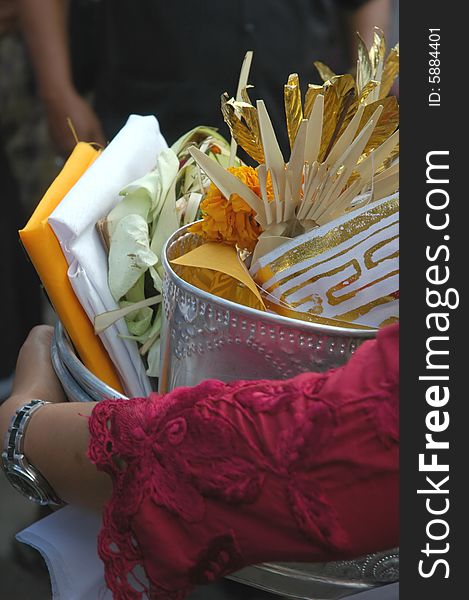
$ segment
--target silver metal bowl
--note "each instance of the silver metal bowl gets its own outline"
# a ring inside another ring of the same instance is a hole
[[[128,399],[127,398],[95,376],[92,372],[87,369],[77,356],[69,338],[64,329],[60,321],[57,321],[54,330],[51,349],[51,359],[55,371],[69,400],[73,402],[85,402],[100,401],[106,398]]]
[[[281,563],[273,564],[267,563],[247,567],[229,577],[234,580],[288,598],[300,600],[334,600],[347,597],[357,593],[367,591],[393,583],[399,580],[399,548],[392,550],[374,553],[361,558],[351,560],[323,563]]]
[[[187,231],[188,225],[178,230],[168,241],[164,249],[162,260],[165,272],[163,299],[164,303],[161,351],[161,375],[158,388],[163,393],[179,386],[190,386],[210,378],[226,381],[237,379],[274,379],[289,378],[305,371],[323,371],[343,365],[364,340],[375,336],[376,331],[351,328],[342,328],[300,321],[239,305],[205,292],[188,283],[178,275],[178,267],[169,263],[202,243],[199,237]]]

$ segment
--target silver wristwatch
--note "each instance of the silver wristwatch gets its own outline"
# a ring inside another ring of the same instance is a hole
[[[3,468],[6,476],[12,486],[32,501],[41,505],[62,505],[63,503],[57,496],[51,486],[36,468],[29,463],[23,453],[24,445],[24,437],[29,420],[33,413],[42,406],[49,403],[42,400],[34,399],[17,409],[11,420],[5,439],[2,455]]]

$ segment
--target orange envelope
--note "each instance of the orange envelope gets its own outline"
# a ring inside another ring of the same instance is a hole
[[[85,366],[104,382],[119,392],[123,392],[117,373],[111,360],[100,340],[95,334],[92,324],[75,295],[67,275],[68,265],[55,235],[47,220],[50,215],[68,192],[98,156],[99,152],[87,143],[79,142],[61,171],[41,200],[26,226],[19,233],[22,242],[38,274],[59,317]]]

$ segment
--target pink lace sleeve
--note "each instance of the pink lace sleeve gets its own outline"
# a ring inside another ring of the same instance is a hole
[[[397,545],[398,519],[398,421],[397,358],[398,330],[395,325],[380,333],[377,340],[363,345],[346,367],[324,374],[307,373],[286,381],[240,381],[228,384],[208,380],[193,388],[179,388],[166,395],[122,401],[103,401],[96,406],[90,420],[90,460],[114,479],[113,497],[105,508],[98,552],[104,562],[107,584],[117,599],[140,599],[144,590],[155,600],[181,600],[194,585],[213,580],[248,564],[274,560],[321,561],[356,556]],[[138,581],[138,568],[145,570],[147,584]]]

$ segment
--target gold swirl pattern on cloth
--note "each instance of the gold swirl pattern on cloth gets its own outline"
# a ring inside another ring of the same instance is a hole
[[[399,204],[398,193],[390,197],[373,203],[294,239],[260,258],[251,268],[251,274],[268,299],[269,305],[282,314],[292,311],[310,316],[313,321],[318,317],[338,320],[370,327],[375,327],[390,319],[397,318],[398,302],[393,295],[398,291],[399,257]],[[295,318],[305,318],[298,314]]]

